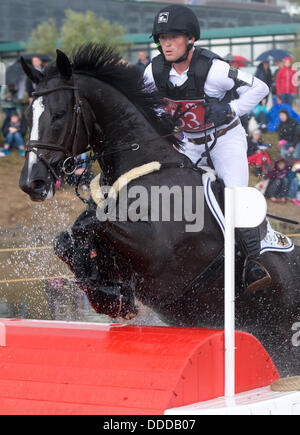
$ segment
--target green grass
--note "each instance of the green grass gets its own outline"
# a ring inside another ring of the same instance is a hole
[[[268,152],[272,160],[276,160],[276,159],[280,158],[280,150],[277,144],[278,142],[278,134],[274,132],[267,132],[262,135],[262,139],[264,143],[271,144],[272,146],[272,148],[268,150]]]

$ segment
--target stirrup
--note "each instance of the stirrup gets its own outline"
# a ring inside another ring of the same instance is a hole
[[[250,257],[246,257],[243,268],[242,281],[243,288],[246,293],[249,294],[254,294],[258,291],[263,287],[271,284],[272,280],[272,279],[268,271],[259,261],[251,259],[248,258]],[[251,262],[257,265],[264,273],[264,277],[258,279],[250,284],[247,284],[246,281],[247,276],[248,266],[250,262]]]

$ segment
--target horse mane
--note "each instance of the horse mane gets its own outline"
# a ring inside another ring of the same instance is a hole
[[[122,61],[121,56],[108,46],[95,43],[89,43],[83,45],[73,52],[70,59],[74,73],[82,74],[94,77],[110,85],[118,90],[123,94],[143,113],[150,123],[161,136],[172,135],[165,138],[167,141],[180,147],[181,142],[172,134],[175,126],[171,117],[164,111],[160,110],[163,106],[160,95],[152,87],[145,84],[139,69],[135,66]],[[55,63],[48,66],[44,74],[47,80],[58,73]]]

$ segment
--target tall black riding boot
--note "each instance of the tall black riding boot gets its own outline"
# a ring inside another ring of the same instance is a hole
[[[241,252],[245,259],[244,263],[243,274],[243,285],[244,289],[251,293],[255,292],[261,288],[271,283],[271,278],[268,272],[264,266],[259,262],[260,256],[261,244],[259,227],[254,228],[241,228],[237,229],[237,236]]]

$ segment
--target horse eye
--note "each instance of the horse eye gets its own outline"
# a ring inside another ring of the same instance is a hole
[[[53,120],[57,120],[63,118],[66,112],[64,111],[60,111],[62,112],[56,112],[53,116]]]

